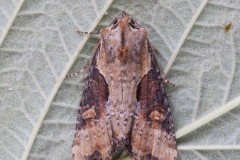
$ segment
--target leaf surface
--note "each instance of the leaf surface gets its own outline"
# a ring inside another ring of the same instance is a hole
[[[167,91],[172,108],[178,147],[178,160],[211,160],[228,159],[235,160],[240,159],[239,151],[240,147],[240,108],[240,36],[239,32],[240,20],[240,2],[236,1],[212,0],[168,0],[133,1],[125,0],[118,1],[108,0],[73,0],[69,1],[59,0],[0,0],[0,122],[0,159],[17,160],[36,160],[40,159],[53,160],[71,160],[71,147],[75,130],[76,117],[83,86],[83,75],[66,79],[64,77],[69,73],[76,72],[83,69],[92,55],[92,51],[100,37],[85,35],[77,35],[75,30],[90,31],[99,30],[102,26],[107,26],[124,10],[131,15],[142,25],[148,29],[148,36],[152,45],[158,52],[159,61],[169,80],[176,84],[175,88],[166,85]],[[120,159],[128,159],[123,154]]]

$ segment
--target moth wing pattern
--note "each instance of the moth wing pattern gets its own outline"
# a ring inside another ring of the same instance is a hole
[[[132,127],[131,142],[131,152],[134,159],[141,160],[175,160],[177,156],[176,143],[172,120],[170,107],[168,102],[166,93],[162,83],[162,80],[155,56],[154,50],[153,50],[148,41],[147,46],[147,50],[151,59],[151,68],[146,75],[142,78],[140,83],[138,84],[137,93],[137,101],[138,101],[134,122]]]
[[[162,83],[163,79],[159,70],[155,56],[155,53],[150,44],[147,38],[147,32],[146,28],[142,27],[124,12],[107,27],[102,28],[100,32],[101,38],[95,49],[93,58],[89,67],[89,73],[82,97],[78,113],[75,136],[72,150],[73,156],[73,160],[112,160],[112,154],[119,148],[123,147],[134,160],[175,160],[177,156],[176,143],[170,107],[167,100],[167,96]]]
[[[99,52],[100,48],[100,42],[95,49],[95,52],[89,68],[89,73],[83,93],[81,102],[80,103],[80,108],[78,111],[78,115],[77,119],[76,130],[72,151],[73,155],[72,160],[92,160],[111,159],[111,153],[113,149],[112,140],[112,134],[110,126],[108,125],[108,121],[105,109],[106,102],[108,95],[108,87],[106,82],[103,76],[99,72],[96,66],[96,57]]]

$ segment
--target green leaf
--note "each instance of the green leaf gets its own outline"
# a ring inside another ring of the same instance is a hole
[[[38,160],[43,159],[50,160],[71,160],[71,147],[74,135],[77,112],[84,83],[82,82],[84,75],[65,79],[66,74],[82,70],[92,55],[92,51],[100,37],[85,35],[77,35],[75,30],[90,31],[95,31],[107,25],[124,10],[140,23],[148,29],[148,36],[151,43],[158,52],[159,61],[168,77],[168,79],[175,83],[176,87],[167,86],[167,91],[172,108],[178,147],[178,160],[211,160],[228,159],[235,160],[240,159],[239,151],[240,147],[240,112],[239,108],[240,104],[240,35],[238,31],[240,27],[240,2],[236,1],[212,0],[151,0],[147,1],[119,0],[73,0],[69,1],[63,0],[0,0],[0,127],[0,159],[7,160]],[[121,159],[129,159],[124,154]],[[224,28],[231,23],[229,30]]]

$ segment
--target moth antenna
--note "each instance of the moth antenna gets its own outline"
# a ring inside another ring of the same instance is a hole
[[[90,32],[80,31],[79,30],[75,32],[77,32],[77,34],[81,35],[88,34],[92,35],[96,34],[100,34],[100,31],[94,31]]]
[[[80,70],[80,71],[72,73],[69,74],[64,77],[66,78],[76,76],[78,76],[83,73],[85,72],[82,70]]]
[[[174,87],[177,86],[175,84],[170,81],[166,78],[166,74],[164,72],[161,77],[162,78],[164,83],[169,84]]]

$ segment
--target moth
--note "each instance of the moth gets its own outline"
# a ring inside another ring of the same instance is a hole
[[[73,160],[111,160],[114,152],[123,147],[133,160],[175,160],[177,156],[176,143],[170,106],[167,100],[167,96],[163,86],[164,78],[161,76],[155,56],[155,51],[151,46],[147,37],[147,32],[146,28],[142,27],[130,16],[123,11],[108,27],[105,27],[100,30],[100,39],[94,50],[94,54],[89,67],[89,72],[80,105],[77,118],[76,131],[73,144],[72,153]]]

